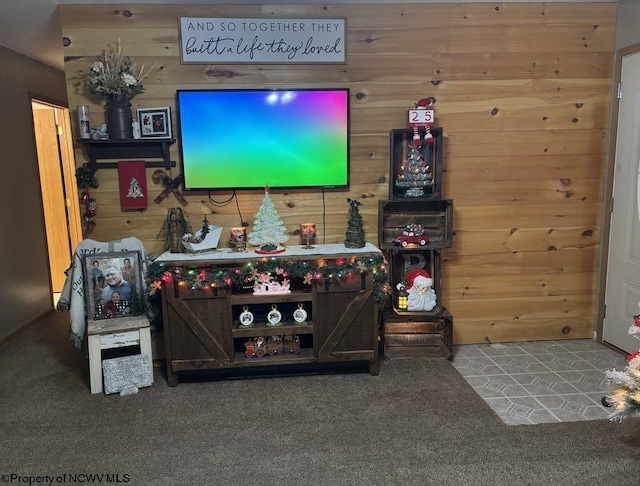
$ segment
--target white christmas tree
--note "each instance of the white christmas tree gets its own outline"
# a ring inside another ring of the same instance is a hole
[[[622,371],[610,370],[606,372],[606,376],[612,387],[611,393],[603,399],[603,403],[616,408],[610,417],[610,420],[620,422],[629,417],[640,415],[640,351],[636,350],[627,356],[628,366]],[[634,317],[634,324],[629,328],[628,333],[638,339],[640,339],[640,314]],[[640,308],[640,301],[638,305]]]
[[[252,230],[249,234],[248,241],[253,245],[259,246],[262,251],[272,251],[277,249],[279,245],[287,241],[289,237],[286,233],[286,228],[279,216],[269,195],[268,188],[265,188],[265,193],[259,209],[255,217]]]
[[[144,197],[144,194],[139,183],[134,176],[132,178],[129,184],[128,191],[126,197],[129,198],[135,198]]]

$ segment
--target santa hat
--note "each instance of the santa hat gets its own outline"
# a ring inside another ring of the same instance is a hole
[[[406,288],[408,291],[414,284],[430,286],[434,283],[425,269],[413,269],[408,271],[405,275],[405,279],[407,283]]]

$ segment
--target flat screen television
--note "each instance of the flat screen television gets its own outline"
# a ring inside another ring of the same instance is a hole
[[[185,191],[203,191],[272,188],[345,188],[349,187],[349,88],[335,89],[223,89],[177,90],[177,109],[181,151],[181,162]]]

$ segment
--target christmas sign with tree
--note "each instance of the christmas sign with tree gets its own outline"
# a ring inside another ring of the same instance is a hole
[[[268,254],[273,253],[279,253],[285,250],[280,245],[285,242],[290,238],[286,233],[286,228],[279,216],[269,195],[269,189],[267,187],[259,209],[256,215],[253,225],[253,229],[249,234],[248,239],[249,243],[261,247],[255,252]]]
[[[358,201],[347,197],[347,202],[349,203],[348,220],[345,240],[344,243],[346,248],[361,248],[365,246],[365,233],[363,227],[362,215],[361,217],[358,207],[363,204]]]
[[[396,187],[406,189],[405,197],[423,197],[425,194],[425,188],[433,186],[434,182],[431,167],[426,161],[420,149],[409,142],[407,149],[407,155],[400,168],[400,172],[397,176],[395,183]]]

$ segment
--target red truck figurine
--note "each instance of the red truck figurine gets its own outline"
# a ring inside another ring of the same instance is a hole
[[[426,245],[429,241],[429,237],[424,231],[423,227],[419,224],[414,223],[406,225],[402,233],[393,239],[393,243],[406,247],[409,244],[418,244],[422,246]]]

